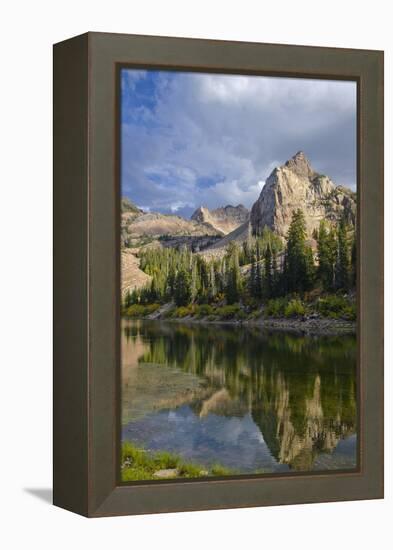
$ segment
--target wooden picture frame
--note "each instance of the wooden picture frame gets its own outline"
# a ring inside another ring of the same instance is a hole
[[[383,52],[373,51],[98,33],[88,33],[54,45],[54,480],[54,505],[90,517],[366,499],[383,498]],[[209,72],[355,80],[358,86],[358,299],[358,351],[360,450],[358,471],[243,477],[223,479],[162,481],[130,485],[119,484],[119,292],[119,174],[118,149],[119,131],[117,91],[120,66],[174,69]]]

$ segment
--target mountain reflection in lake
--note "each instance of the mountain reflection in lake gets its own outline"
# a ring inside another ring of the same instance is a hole
[[[122,321],[122,438],[150,450],[166,450],[180,455],[185,459],[209,466],[218,463],[242,473],[344,469],[356,468],[356,344],[354,336],[324,337],[308,337],[276,332],[264,332],[259,328],[223,325],[196,325],[155,321]]]

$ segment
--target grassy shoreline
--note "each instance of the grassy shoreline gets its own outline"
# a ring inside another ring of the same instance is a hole
[[[266,304],[258,308],[245,307],[240,304],[227,305],[191,304],[187,306],[176,307],[173,303],[159,304],[135,304],[122,310],[122,318],[129,319],[163,320],[171,322],[182,322],[202,324],[220,324],[254,326],[270,330],[287,331],[313,335],[327,334],[331,335],[350,334],[356,334],[356,311],[354,299],[346,297],[328,295],[317,299],[312,302],[303,301],[296,297],[271,300]]]
[[[165,451],[160,451],[152,452],[140,447],[136,446],[130,442],[124,442],[122,445],[121,460],[121,478],[123,482],[146,480],[189,478],[235,475],[237,472],[218,464],[207,467],[199,464],[184,460],[176,454]]]

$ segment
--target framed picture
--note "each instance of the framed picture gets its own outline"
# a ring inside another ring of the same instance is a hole
[[[383,52],[373,51],[93,33],[89,33],[54,45],[54,504],[89,517],[378,498],[383,498]]]

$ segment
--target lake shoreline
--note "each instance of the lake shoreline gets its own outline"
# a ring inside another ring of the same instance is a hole
[[[321,336],[325,335],[334,336],[356,334],[356,322],[343,319],[334,319],[309,317],[287,318],[283,317],[277,318],[272,317],[253,319],[210,319],[206,317],[200,318],[196,318],[192,316],[164,318],[159,312],[155,313],[144,317],[132,318],[124,316],[123,319],[141,319],[151,321],[159,321],[173,323],[183,323],[201,325],[218,325],[239,326],[260,328],[263,330],[282,332],[288,332],[313,336]]]
[[[290,320],[283,318],[269,318],[261,320],[245,320],[241,321],[237,320],[219,320],[215,321],[199,320],[194,320],[191,318],[185,322],[200,324],[214,324],[238,326],[253,327],[259,327],[262,329],[271,330],[279,332],[291,332],[300,334],[317,335],[315,336],[327,335],[356,334],[356,324],[342,320],[331,320],[327,319],[316,323],[314,320],[310,320],[294,319]],[[184,319],[173,319],[174,322],[184,322]]]
[[[331,336],[349,334],[356,334],[356,323],[343,320],[330,319],[326,319],[315,322],[315,320],[290,319],[280,318],[269,318],[261,320],[216,320],[196,319],[190,318],[160,319],[158,320],[179,323],[185,323],[205,325],[221,325],[240,326],[260,328],[266,330],[281,332],[288,332],[313,336],[320,336],[327,335]]]

